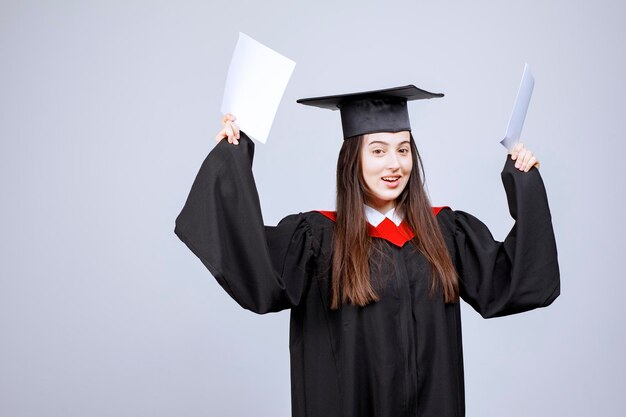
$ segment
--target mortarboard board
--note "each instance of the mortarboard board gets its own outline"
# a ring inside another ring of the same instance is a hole
[[[442,93],[432,93],[418,88],[413,85],[399,87],[378,90],[320,97],[299,99],[297,103],[333,110],[340,110],[344,139],[359,135],[370,133],[411,131],[406,101],[444,97]]]

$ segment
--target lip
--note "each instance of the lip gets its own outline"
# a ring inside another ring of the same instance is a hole
[[[382,177],[381,180],[385,185],[387,187],[392,189],[398,187],[399,183],[400,185],[401,176],[392,176],[388,177]],[[395,180],[391,181],[383,179],[384,178],[396,178]]]

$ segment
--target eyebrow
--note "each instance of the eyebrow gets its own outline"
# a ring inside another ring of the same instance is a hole
[[[387,142],[378,140],[376,140],[367,144],[367,146],[369,146],[374,144],[391,145]],[[402,142],[398,145],[410,144],[410,141],[408,140]]]

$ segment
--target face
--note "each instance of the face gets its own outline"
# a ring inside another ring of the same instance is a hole
[[[393,133],[374,133],[365,135],[361,148],[361,161],[363,178],[372,196],[366,203],[383,214],[395,206],[395,201],[407,185],[412,169],[412,160],[410,142],[410,135],[408,131]]]

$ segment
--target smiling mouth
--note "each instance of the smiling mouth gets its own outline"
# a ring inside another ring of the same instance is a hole
[[[388,177],[384,177],[380,178],[384,181],[389,182],[395,182],[400,179],[400,176],[386,176]]]

